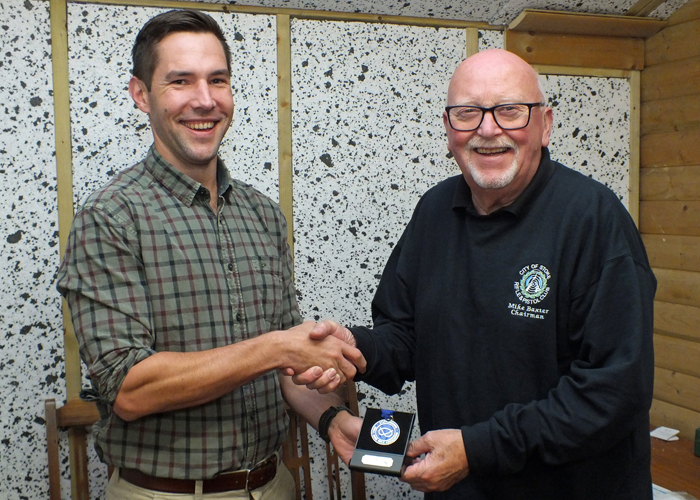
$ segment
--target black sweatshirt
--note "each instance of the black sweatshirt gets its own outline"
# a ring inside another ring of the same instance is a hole
[[[550,160],[546,147],[533,181],[513,204],[486,216],[478,215],[471,200],[471,193],[462,175],[449,178],[428,191],[418,203],[412,218],[388,261],[372,305],[374,329],[352,328],[359,347],[368,361],[367,373],[358,378],[390,394],[398,392],[406,380],[415,380],[421,431],[461,427],[471,475],[446,493],[427,495],[427,499],[505,499],[558,500],[651,499],[649,415],[653,389],[653,301],[656,285],[641,238],[627,210],[606,186]]]

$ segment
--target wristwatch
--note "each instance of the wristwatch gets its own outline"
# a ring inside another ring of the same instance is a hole
[[[331,422],[339,412],[346,411],[352,415],[355,416],[353,412],[345,405],[330,406],[321,416],[319,420],[318,427],[318,431],[321,438],[326,442],[330,442],[330,438],[328,434],[329,427]]]

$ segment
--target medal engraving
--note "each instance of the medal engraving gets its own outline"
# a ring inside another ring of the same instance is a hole
[[[372,426],[371,433],[372,440],[379,445],[389,445],[397,441],[400,435],[400,427],[394,420],[388,419],[383,419],[378,421]]]

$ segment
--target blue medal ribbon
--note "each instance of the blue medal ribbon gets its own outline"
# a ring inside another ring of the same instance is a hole
[[[386,410],[382,409],[381,412],[381,417],[386,420],[393,419],[393,415],[394,411],[390,410]]]

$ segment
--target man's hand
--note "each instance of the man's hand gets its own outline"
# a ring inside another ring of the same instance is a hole
[[[406,468],[401,480],[409,484],[413,489],[424,492],[445,491],[466,477],[469,472],[468,462],[463,442],[461,429],[445,429],[441,430],[431,431],[409,444],[407,455],[411,457],[418,457],[422,454],[426,454],[424,458],[415,458],[413,464]]]
[[[283,332],[284,344],[287,352],[282,371],[286,375],[306,374],[299,381],[295,380],[298,385],[306,385],[312,389],[317,389],[323,393],[330,392],[349,379],[353,379],[358,368],[364,371],[366,364],[364,357],[358,349],[332,335],[320,333],[314,336],[310,333],[315,330],[317,325],[313,322],[309,321]]]
[[[333,419],[330,424],[328,431],[329,436],[335,450],[343,461],[348,465],[352,456],[357,438],[361,429],[362,419],[354,416],[346,411],[341,411]]]
[[[298,385],[303,385],[312,390],[317,390],[323,394],[334,391],[337,387],[346,381],[332,368],[328,369],[324,371],[320,366],[314,366],[303,372],[297,372],[291,367],[283,370],[283,374],[291,376],[293,381]],[[351,332],[346,328],[331,320],[323,320],[315,325],[309,334],[309,338],[316,341],[322,341],[330,337],[340,340],[349,346],[356,347],[355,339]],[[364,373],[366,366],[366,362],[363,356],[361,359],[352,360],[358,371]]]
[[[352,333],[346,328],[334,321],[326,319],[316,324],[310,333],[310,338],[317,340],[321,340],[331,335],[353,347],[356,347],[356,341]]]

